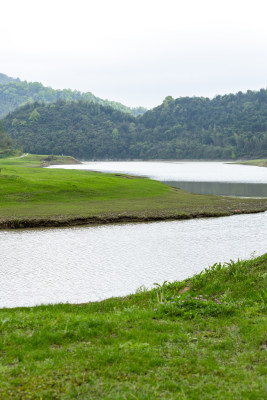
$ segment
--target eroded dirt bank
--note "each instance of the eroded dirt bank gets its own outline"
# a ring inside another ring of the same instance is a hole
[[[233,215],[258,213],[266,211],[266,208],[258,208],[260,209],[242,210],[238,210],[226,212],[209,212],[201,213],[179,214],[147,215],[117,215],[107,216],[109,215],[87,217],[67,218],[62,217],[58,218],[26,219],[16,219],[12,218],[8,219],[0,220],[0,229],[18,229],[35,228],[58,227],[67,227],[87,225],[101,225],[119,223],[136,223],[160,221],[181,220],[200,218],[205,218],[229,216]]]

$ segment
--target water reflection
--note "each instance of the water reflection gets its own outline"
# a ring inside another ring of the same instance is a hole
[[[221,195],[231,196],[254,197],[267,197],[267,184],[245,183],[240,183],[218,182],[201,182],[167,181],[163,182],[171,186],[176,187],[189,192],[202,194]]]

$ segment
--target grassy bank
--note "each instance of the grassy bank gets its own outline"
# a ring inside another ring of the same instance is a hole
[[[254,166],[267,167],[267,159],[261,159],[257,160],[251,160],[240,162],[238,162],[238,164]]]
[[[0,350],[1,354],[0,375],[0,399],[9,399],[128,399],[266,399],[266,382],[266,295],[267,253],[257,259],[213,266],[191,279],[162,285],[149,292],[142,292],[123,298],[113,298],[102,302],[77,305],[56,305],[0,310]]]
[[[0,183],[1,187],[0,198],[0,228],[10,228],[52,226],[63,226],[99,223],[146,221],[230,215],[237,213],[259,212],[267,209],[267,199],[246,199],[193,194],[167,186],[159,182],[143,178],[134,177],[118,174],[106,174],[79,170],[49,169],[39,168],[45,163],[49,163],[48,156],[28,156],[21,158],[0,159]],[[53,163],[69,163],[74,160],[64,157],[58,157]]]

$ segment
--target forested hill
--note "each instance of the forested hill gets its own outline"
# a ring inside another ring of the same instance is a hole
[[[9,115],[3,120],[3,124],[5,131],[17,146],[22,148],[26,152],[41,154],[73,154],[76,158],[85,159],[113,157],[128,157],[128,146],[130,143],[129,128],[132,124],[135,129],[135,117],[127,113],[124,113],[111,107],[106,107],[90,102],[68,102],[58,101],[57,103],[47,105],[38,103],[25,105]]]
[[[163,104],[145,113],[140,119],[143,125],[143,134],[147,141],[151,143],[151,149],[152,153],[156,152],[160,158],[217,158],[258,157],[267,155],[267,90],[263,89],[259,91],[250,91],[216,97],[212,99],[201,97],[187,97],[175,99],[167,96]]]
[[[6,153],[10,150],[11,144],[12,143],[11,139],[7,137],[4,133],[4,131],[1,122],[0,123],[0,158]]]
[[[0,84],[5,84],[9,82],[20,82],[20,79],[19,78],[15,78],[17,79],[8,76],[4,74],[0,73]]]
[[[120,103],[102,99],[95,96],[90,92],[83,93],[78,91],[68,89],[60,90],[55,90],[51,88],[43,86],[41,83],[35,82],[20,81],[20,79],[11,78],[4,74],[0,74],[0,118],[24,104],[38,101],[46,103],[53,103],[58,100],[71,101],[76,101],[80,100],[89,101],[106,106],[110,106],[120,111],[130,113],[136,116],[143,113],[147,110],[142,107],[130,108]]]
[[[84,102],[68,103],[62,101],[49,105],[37,103],[27,105],[10,114],[2,121],[6,132],[26,152],[46,154],[68,154],[80,159],[208,159],[267,158],[267,90],[263,89],[257,92],[249,91],[232,95],[218,96],[213,99],[194,97],[189,97],[174,99],[167,97],[161,105],[139,117],[135,117],[98,104]]]

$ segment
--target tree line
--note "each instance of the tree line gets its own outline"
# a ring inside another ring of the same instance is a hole
[[[8,137],[5,135],[3,127],[1,121],[0,124],[0,158],[4,155],[5,155],[10,151],[12,143],[12,140]]]
[[[3,125],[8,136],[26,152],[44,154],[58,154],[71,155],[79,159],[87,160],[100,159],[225,159],[248,158],[267,158],[267,90],[262,89],[258,91],[250,91],[216,97],[212,99],[201,97],[184,97],[176,99],[168,96],[161,105],[137,117],[103,105],[85,101],[69,102],[60,100],[52,104],[48,104],[37,102],[25,105],[6,116],[3,120]]]

